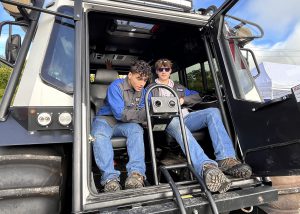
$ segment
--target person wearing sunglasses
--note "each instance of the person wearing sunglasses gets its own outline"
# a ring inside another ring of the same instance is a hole
[[[231,184],[230,180],[225,175],[225,174],[240,178],[249,178],[252,173],[251,167],[249,165],[241,163],[236,157],[232,142],[226,131],[218,108],[209,108],[192,112],[189,112],[187,107],[203,101],[197,91],[190,90],[183,86],[172,81],[170,77],[172,70],[172,62],[167,59],[160,59],[155,64],[155,68],[158,78],[155,79],[155,83],[167,85],[174,89],[178,96],[182,109],[189,148],[192,163],[195,169],[203,178],[209,190],[213,192],[225,192],[230,188]],[[210,160],[191,133],[206,127],[208,127],[214,150],[216,160]],[[167,133],[171,135],[180,145],[183,152],[185,151],[181,132],[180,123],[178,118],[174,118],[170,123],[166,129]],[[150,96],[174,96],[167,89],[161,88],[154,88]]]

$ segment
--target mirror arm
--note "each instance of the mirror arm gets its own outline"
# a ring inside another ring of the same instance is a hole
[[[23,26],[28,27],[28,23],[27,23],[22,20],[18,21],[4,21],[0,23],[0,37],[1,35],[1,34],[3,26],[8,24],[13,25]]]
[[[28,13],[23,7],[17,6],[17,7],[21,14],[24,20],[29,23],[30,22],[30,18]]]
[[[14,65],[8,62],[4,59],[0,57],[0,62],[1,62],[8,66],[12,68],[14,67]]]
[[[11,0],[0,0],[0,2],[6,3],[12,5],[19,6],[24,8],[29,9],[36,11],[43,12],[45,13],[54,15],[62,17],[69,19],[74,20],[74,17],[69,15],[63,14],[65,13],[60,13],[45,9],[41,8],[42,7],[31,6],[27,4],[21,3],[17,1]]]

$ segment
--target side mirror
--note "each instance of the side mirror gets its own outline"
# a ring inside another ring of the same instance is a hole
[[[9,36],[6,42],[5,55],[6,59],[9,63],[14,64],[17,58],[21,45],[21,36],[18,34],[14,34]]]
[[[0,42],[0,61],[5,64],[11,67],[15,67],[14,66],[22,44],[22,41],[25,36],[28,25],[25,22],[21,21],[2,21],[4,22],[0,22],[0,40],[4,42]]]

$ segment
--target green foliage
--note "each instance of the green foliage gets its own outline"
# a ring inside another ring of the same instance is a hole
[[[198,91],[203,91],[203,85],[201,73],[200,69],[198,70],[194,70],[191,72],[187,74],[188,85],[189,89],[195,90]]]
[[[1,89],[5,89],[11,73],[10,71],[3,71],[0,67],[0,87]]]
[[[4,93],[4,89],[0,89],[0,101],[2,98]]]
[[[215,88],[213,78],[211,72],[208,70],[205,71],[205,78],[204,80],[200,69],[197,70],[193,70],[189,73],[187,75],[188,85],[189,89],[190,89],[203,93],[211,92],[215,91]],[[204,85],[204,81],[206,81],[206,86]]]
[[[10,77],[12,70],[11,68],[1,63],[0,64],[0,99],[1,99],[4,93],[4,91],[6,87],[8,81]]]

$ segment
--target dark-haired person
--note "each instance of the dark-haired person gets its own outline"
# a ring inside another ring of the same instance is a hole
[[[128,189],[143,187],[144,185],[145,171],[143,128],[138,124],[145,121],[146,116],[145,111],[141,103],[144,96],[144,87],[151,74],[151,67],[145,61],[139,60],[132,65],[130,71],[125,79],[118,79],[112,82],[108,88],[104,106],[99,109],[92,125],[92,134],[95,139],[93,145],[93,149],[96,163],[102,173],[101,179],[101,183],[104,187],[104,192],[112,192],[120,190],[121,188],[119,181],[120,172],[114,169],[114,156],[111,138],[115,136],[124,137],[128,138],[126,144],[129,157],[129,161],[126,166],[128,176],[125,182],[125,188]],[[102,117],[104,116],[114,116],[112,117]]]
[[[242,163],[236,159],[236,154],[232,142],[227,133],[223,124],[218,108],[209,108],[192,112],[190,112],[184,106],[189,106],[202,101],[201,97],[199,96],[198,92],[190,90],[179,84],[173,82],[170,78],[172,70],[172,62],[167,59],[160,59],[155,64],[156,73],[158,77],[155,81],[158,84],[168,85],[175,90],[179,98],[180,103],[183,107],[181,112],[183,113],[190,153],[192,162],[195,169],[204,179],[209,190],[213,192],[225,192],[230,188],[231,182],[223,173],[236,177],[243,178],[249,178],[252,173],[250,166]],[[191,133],[205,127],[208,127],[214,150],[216,161],[210,159],[205,153]],[[180,123],[178,118],[174,118],[168,126],[166,130],[180,145],[183,151],[185,151],[180,128]],[[172,96],[168,90],[161,88],[157,88],[152,91],[152,96]]]

